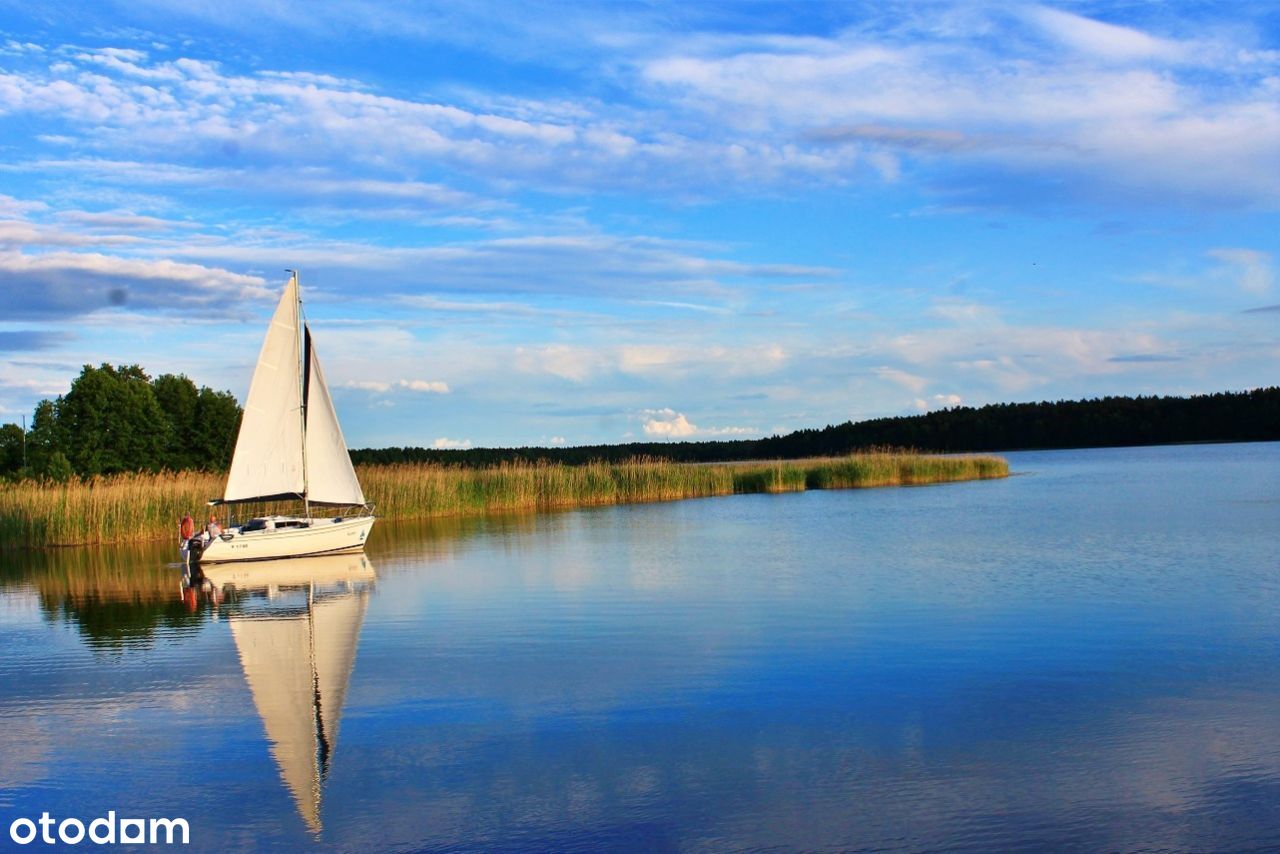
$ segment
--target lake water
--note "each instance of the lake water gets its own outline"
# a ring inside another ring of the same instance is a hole
[[[378,524],[364,560],[341,558],[272,575],[260,564],[220,595],[184,591],[165,547],[3,555],[0,602],[0,848],[14,818],[185,817],[194,848],[723,850],[760,847],[899,850],[1232,850],[1280,847],[1280,443],[1008,454],[1016,475],[1006,480],[924,487],[730,497],[430,525]]]

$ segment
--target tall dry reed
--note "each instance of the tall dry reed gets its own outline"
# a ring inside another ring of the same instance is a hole
[[[358,474],[368,500],[377,506],[378,515],[388,518],[423,518],[659,501],[728,494],[920,484],[1004,477],[1009,465],[1002,458],[986,456],[940,456],[875,451],[837,458],[743,463],[696,464],[649,460],[569,466],[551,463],[505,463],[483,469],[433,464],[411,464],[358,467]],[[0,548],[131,542],[176,537],[178,521],[185,511],[202,521],[207,499],[221,493],[223,476],[190,472],[120,475],[54,484],[27,481],[0,486]],[[267,505],[242,509],[241,513],[297,512],[297,506]]]

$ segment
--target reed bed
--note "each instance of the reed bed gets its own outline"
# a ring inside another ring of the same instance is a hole
[[[172,550],[166,544],[154,542],[101,547],[38,550],[0,569],[0,588],[30,585],[37,590],[44,602],[55,603],[111,602],[140,604],[145,603],[171,603],[179,597],[180,581],[165,564],[173,560]]]
[[[367,500],[377,505],[378,516],[399,519],[470,515],[672,500],[719,495],[920,484],[1007,477],[1007,461],[993,456],[940,456],[893,452],[871,452],[836,458],[713,464],[694,464],[640,459],[619,463],[596,462],[575,466],[550,463],[507,463],[481,469],[434,464],[411,464],[357,467]],[[199,520],[208,498],[221,493],[224,477],[217,473],[120,474],[58,484],[27,481],[0,486],[0,548],[135,542],[177,536],[177,523],[184,512],[192,512]],[[296,508],[257,506],[254,513],[296,512]]]

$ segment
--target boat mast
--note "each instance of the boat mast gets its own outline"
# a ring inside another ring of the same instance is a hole
[[[310,354],[305,352],[305,336],[301,320],[301,297],[298,282],[298,271],[288,270],[292,275],[295,288],[294,327],[299,334],[298,349],[299,363],[301,438],[304,514],[305,518],[310,519],[309,498],[309,490],[307,478],[307,399],[306,374],[308,367],[306,360]]]
[[[308,622],[313,695],[312,700],[317,749],[317,766],[321,784],[327,775],[329,754],[331,750],[324,728],[324,698],[321,693],[320,677],[316,651],[315,584],[314,579],[308,585]]]

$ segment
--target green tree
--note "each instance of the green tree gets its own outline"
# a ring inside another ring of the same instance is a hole
[[[225,469],[229,466],[242,412],[232,394],[197,386],[185,375],[164,374],[152,381],[139,365],[113,367],[105,363],[96,368],[87,364],[66,395],[38,403],[27,439],[29,471],[39,477],[52,477],[68,467],[80,475],[149,470]],[[0,475],[9,471],[10,447],[15,438],[21,445],[21,430],[9,424],[0,431]]]
[[[12,475],[18,473],[23,466],[25,437],[21,427],[15,424],[10,423],[0,426],[0,474]]]
[[[242,412],[235,399],[229,392],[216,392],[207,387],[201,387],[197,397],[190,446],[195,456],[192,464],[194,468],[225,469],[229,467],[239,429]]]
[[[184,375],[165,374],[153,379],[152,386],[157,402],[166,415],[170,426],[161,466],[175,471],[205,467],[199,451],[194,445],[195,440],[198,402],[200,393],[193,382]]]
[[[157,470],[162,467],[164,450],[170,439],[171,430],[168,419],[158,403],[148,377],[138,365],[115,367],[104,363],[98,368],[86,365],[68,393],[57,402],[56,409],[58,425],[65,435],[64,452],[77,473],[86,475],[145,470]]]
[[[28,467],[35,476],[48,476],[51,459],[55,453],[61,453],[65,461],[65,435],[59,425],[55,401],[43,400],[36,407],[31,427],[27,437]]]
[[[43,474],[50,479],[60,482],[66,482],[75,473],[69,460],[61,451],[54,451],[49,458],[47,465]]]

